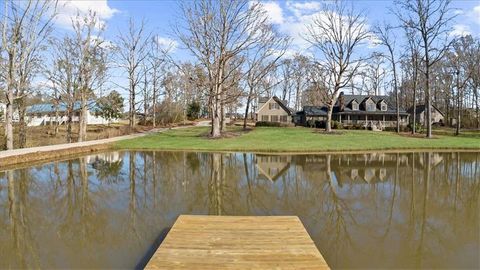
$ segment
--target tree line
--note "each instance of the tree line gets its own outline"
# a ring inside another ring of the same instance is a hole
[[[379,94],[383,91],[393,98],[397,112],[401,109],[425,103],[428,120],[433,106],[445,112],[447,120],[456,118],[456,134],[460,132],[463,117],[468,113],[474,116],[468,125],[479,127],[480,41],[477,37],[467,36],[451,37],[451,26],[455,16],[448,0],[418,0],[396,1],[390,10],[396,19],[389,23],[383,22],[370,27],[363,12],[354,9],[351,2],[337,1],[324,3],[321,14],[312,19],[303,38],[310,45],[308,53],[290,53],[292,38],[282,33],[272,24],[262,3],[245,0],[208,0],[188,1],[179,3],[180,20],[173,28],[173,32],[183,49],[190,53],[192,60],[182,62],[174,59],[172,52],[174,44],[166,45],[161,43],[159,34],[152,31],[144,20],[130,19],[126,28],[119,31],[113,40],[105,39],[105,25],[94,11],[72,17],[71,30],[58,35],[54,24],[60,2],[31,0],[21,2],[5,0],[1,21],[1,102],[5,104],[5,149],[13,149],[14,133],[14,111],[18,111],[18,137],[20,149],[26,145],[26,109],[36,81],[41,77],[46,81],[40,93],[48,98],[56,108],[66,106],[67,142],[74,142],[72,126],[74,116],[79,105],[78,141],[86,141],[87,127],[86,117],[90,100],[95,100],[105,118],[117,118],[122,114],[124,101],[120,92],[128,94],[126,117],[132,130],[138,122],[155,126],[181,121],[187,118],[208,117],[211,121],[210,137],[220,137],[225,130],[227,117],[242,110],[243,126],[247,129],[247,120],[253,117],[259,97],[277,95],[295,110],[301,110],[304,105],[326,105],[328,109],[326,130],[331,131],[332,110],[341,92]],[[431,121],[426,121],[426,136],[431,137]],[[374,50],[366,49],[367,43],[374,43]],[[415,133],[417,124],[413,123],[411,132]],[[58,120],[55,126],[55,135],[58,130]]]

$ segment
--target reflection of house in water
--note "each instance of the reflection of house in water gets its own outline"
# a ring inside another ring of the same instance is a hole
[[[108,152],[104,153],[101,153],[93,155],[90,155],[86,157],[86,162],[89,164],[94,164],[99,162],[106,163],[113,163],[121,161],[122,159],[119,152]]]
[[[443,155],[439,153],[430,153],[430,165],[433,167],[437,166],[439,164],[443,161]],[[426,153],[420,153],[417,158],[419,162],[419,164],[423,167],[426,165],[424,160],[427,158],[424,156],[428,154]]]
[[[404,155],[377,153],[371,153],[373,154],[353,155],[336,155],[332,156],[331,165],[331,170],[337,178],[339,185],[350,183],[354,184],[369,183],[374,183],[386,181],[394,172],[397,165],[397,158],[398,160],[398,165],[407,164],[408,162],[408,156]]]
[[[256,155],[255,160],[256,166],[259,172],[259,177],[268,179],[272,181],[275,181],[289,169],[291,160],[291,156],[271,155],[272,156],[262,155]]]

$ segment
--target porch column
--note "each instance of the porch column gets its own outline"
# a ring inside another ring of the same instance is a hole
[[[383,115],[383,125],[385,128],[385,115]]]
[[[342,120],[342,116],[343,115],[339,114],[339,121],[341,124]]]
[[[347,123],[350,124],[350,115],[347,115]]]
[[[369,128],[368,127],[368,116],[366,113],[365,118],[365,129]]]

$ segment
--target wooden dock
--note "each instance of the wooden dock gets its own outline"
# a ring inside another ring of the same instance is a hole
[[[181,215],[176,222],[146,266],[146,269],[329,269],[329,267],[307,232],[299,218],[295,216],[261,216],[257,217],[231,216],[203,216]]]

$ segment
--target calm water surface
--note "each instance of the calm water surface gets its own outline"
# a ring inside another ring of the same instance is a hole
[[[156,247],[179,214],[242,215],[298,215],[330,266],[336,268],[480,268],[480,153],[431,153],[312,155],[274,156],[236,153],[231,154],[167,152],[112,152],[4,172],[0,172],[0,268],[130,268],[141,267],[152,248]]]

